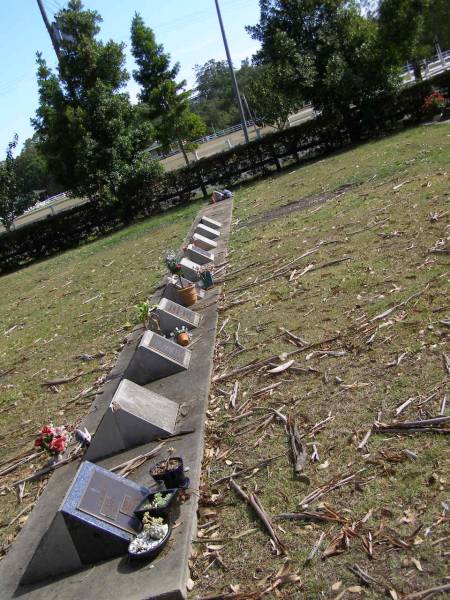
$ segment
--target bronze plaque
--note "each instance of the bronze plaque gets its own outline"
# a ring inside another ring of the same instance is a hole
[[[114,526],[131,534],[135,534],[139,526],[139,522],[134,514],[134,511],[142,500],[142,492],[131,488],[120,481],[112,478],[100,471],[94,471],[90,479],[86,489],[76,509]]]
[[[165,302],[162,308],[171,314],[193,325],[197,325],[197,317],[199,316],[188,309],[177,303],[167,299],[165,299]]]
[[[161,336],[153,334],[149,343],[149,347],[167,358],[183,366],[185,361],[186,353],[184,348],[173,342]]]

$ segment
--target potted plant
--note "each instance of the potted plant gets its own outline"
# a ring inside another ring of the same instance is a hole
[[[128,555],[131,560],[147,560],[155,557],[160,552],[167,542],[171,533],[171,528],[169,523],[162,517],[153,516],[147,513],[142,517],[143,529],[130,543],[128,549]]]
[[[39,435],[34,442],[35,447],[39,448],[47,453],[50,457],[49,466],[60,462],[67,447],[69,437],[64,427],[63,426],[55,427],[51,424],[50,424],[43,427]]]
[[[169,458],[158,463],[150,469],[150,474],[155,481],[163,482],[166,488],[167,489],[184,488],[189,486],[189,479],[184,474],[184,467],[182,458],[178,457],[169,457]]]
[[[182,326],[180,327],[176,327],[174,331],[171,333],[171,337],[175,339],[178,344],[184,347],[188,345],[189,344],[190,336],[189,332],[186,326]]]
[[[147,513],[153,516],[166,516],[171,521],[170,515],[178,497],[179,490],[177,489],[171,489],[154,492],[149,494],[148,498],[145,498],[134,512],[139,518],[143,518],[146,513]]]
[[[171,251],[166,254],[165,260],[166,266],[174,277],[178,277],[179,287],[177,291],[181,301],[184,306],[192,306],[197,300],[197,291],[194,283],[184,286],[181,275],[182,271],[181,265],[175,252]]]

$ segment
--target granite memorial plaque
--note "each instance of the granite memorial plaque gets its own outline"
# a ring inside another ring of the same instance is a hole
[[[158,318],[160,328],[163,333],[167,335],[174,331],[176,327],[184,326],[188,329],[192,329],[198,327],[201,317],[199,314],[177,303],[163,297],[155,311]]]
[[[31,584],[78,570],[83,566],[126,554],[129,543],[142,527],[140,520],[134,515],[134,511],[151,490],[112,473],[86,460],[80,466],[68,491],[51,524],[39,543],[21,579],[21,584]]]
[[[214,254],[197,246],[193,244],[189,244],[187,247],[187,255],[189,259],[201,265],[204,265],[210,263],[214,263]]]
[[[220,237],[220,231],[216,230],[201,223],[199,223],[196,228],[195,233],[199,234],[209,239],[213,239],[214,240]]]
[[[137,349],[124,374],[124,378],[140,385],[144,385],[152,381],[186,370],[189,366],[191,355],[190,351],[174,342],[152,331],[146,331],[143,336]]]
[[[86,460],[95,461],[122,451],[174,433],[179,407],[177,403],[149,390],[124,378],[120,383],[106,412],[99,425],[85,454]]]
[[[190,280],[190,282],[194,282],[198,281],[200,277],[198,271],[199,265],[191,260],[185,257],[183,257],[180,262],[181,267],[183,275],[186,279]]]
[[[60,508],[82,564],[89,564],[126,553],[129,541],[142,529],[141,521],[133,514],[136,508],[149,493],[147,488],[119,476],[86,460],[80,467],[72,483]]]
[[[194,233],[192,237],[192,242],[198,247],[202,248],[206,250],[215,250],[217,247],[217,243],[214,241],[200,234],[196,233]]]
[[[207,226],[212,228],[218,230],[222,227],[222,223],[214,220],[206,216],[202,216],[200,220],[200,222]]]

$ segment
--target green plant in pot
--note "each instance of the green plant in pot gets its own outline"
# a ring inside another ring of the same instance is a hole
[[[176,327],[174,331],[171,333],[171,337],[175,339],[178,344],[182,346],[187,346],[189,343],[190,337],[189,332],[186,326],[179,326],[181,327]]]

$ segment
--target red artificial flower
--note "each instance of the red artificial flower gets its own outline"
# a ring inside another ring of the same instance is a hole
[[[34,445],[36,447],[41,447],[43,443],[43,441],[41,437],[39,437],[35,440]]]
[[[59,436],[60,437],[55,437],[51,442],[49,446],[50,450],[54,451],[58,453],[62,453],[65,449],[65,440],[64,438]]]
[[[52,435],[54,434],[54,430],[52,426],[51,425],[47,425],[43,427],[41,431],[41,435]]]

